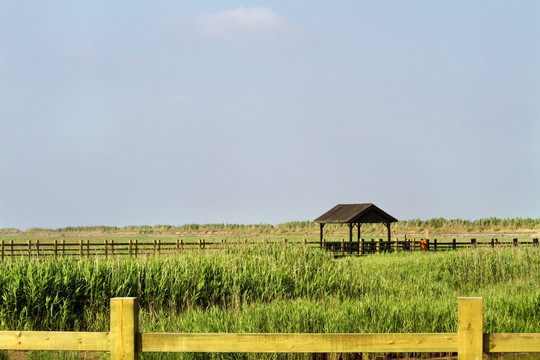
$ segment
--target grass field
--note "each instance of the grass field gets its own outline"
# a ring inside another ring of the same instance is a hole
[[[0,328],[16,330],[67,330],[106,331],[109,326],[108,299],[117,296],[138,296],[141,300],[141,331],[194,332],[456,332],[457,298],[461,296],[484,296],[486,332],[540,332],[540,251],[536,248],[479,249],[440,253],[403,253],[336,259],[316,249],[289,243],[285,244],[264,244],[243,247],[233,246],[218,251],[187,253],[181,256],[167,256],[163,257],[73,260],[16,261],[0,263]],[[262,358],[261,356],[235,355],[236,358]],[[210,354],[209,358],[223,358],[227,355]]]

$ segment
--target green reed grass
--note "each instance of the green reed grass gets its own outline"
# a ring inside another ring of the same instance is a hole
[[[379,332],[456,332],[457,298],[461,296],[483,296],[485,332],[540,332],[540,250],[533,248],[471,249],[440,253],[398,253],[336,259],[319,250],[294,244],[263,244],[255,246],[226,246],[224,250],[187,253],[177,256],[114,259],[17,261],[0,263],[0,328],[16,330],[64,330],[107,331],[109,327],[109,299],[116,296],[139,296],[141,305],[140,326],[142,332],[312,332],[316,333]],[[163,355],[143,354],[144,359],[167,358],[259,359],[264,357],[241,354],[179,354]],[[265,359],[301,359],[308,355],[264,355]],[[34,353],[33,357],[45,359],[50,355]]]

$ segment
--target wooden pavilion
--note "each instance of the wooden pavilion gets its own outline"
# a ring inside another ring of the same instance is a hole
[[[313,221],[320,224],[320,243],[321,249],[323,242],[323,231],[325,223],[338,223],[347,224],[349,228],[349,242],[352,243],[353,237],[353,228],[357,226],[357,238],[360,242],[361,232],[361,225],[364,223],[382,223],[387,227],[388,241],[391,241],[391,233],[390,226],[392,222],[397,222],[398,220],[371,203],[363,203],[359,204],[339,204],[334,207]]]

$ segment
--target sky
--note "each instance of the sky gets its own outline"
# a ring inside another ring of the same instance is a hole
[[[226,1],[2,1],[0,8],[0,228],[18,228],[108,225],[112,226],[203,223],[276,224],[289,221],[312,220],[339,203],[373,203],[398,219],[540,217],[540,2],[536,1]]]

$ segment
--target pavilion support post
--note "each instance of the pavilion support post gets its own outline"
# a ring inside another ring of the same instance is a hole
[[[357,223],[357,241],[359,249],[359,254],[361,254],[360,249],[361,243],[360,245],[361,233],[361,223]]]
[[[353,232],[353,228],[354,224],[352,223],[348,223],[349,229],[349,253],[352,254],[352,246]]]
[[[390,227],[391,223],[386,223],[387,229],[387,233],[388,241],[390,244],[391,240],[391,231]]]
[[[325,223],[320,223],[320,248],[323,249],[323,230]]]

